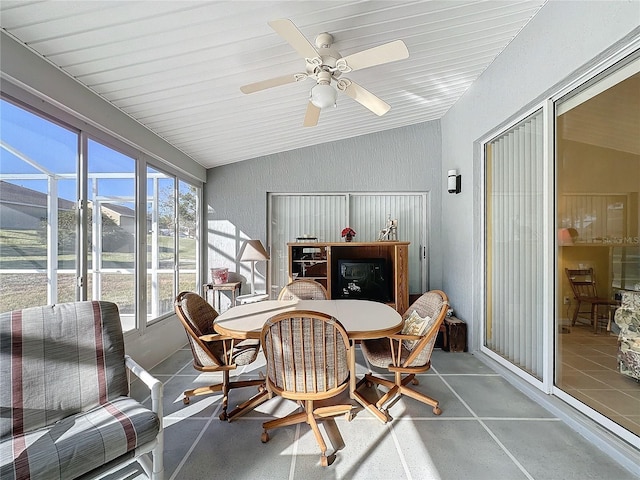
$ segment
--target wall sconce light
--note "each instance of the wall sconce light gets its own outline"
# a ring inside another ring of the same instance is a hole
[[[448,170],[448,192],[458,194],[461,192],[461,175],[458,174],[457,170]]]

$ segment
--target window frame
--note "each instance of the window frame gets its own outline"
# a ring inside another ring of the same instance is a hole
[[[152,319],[147,319],[146,296],[146,173],[147,165],[174,177],[176,196],[181,182],[195,187],[197,192],[196,207],[196,284],[202,284],[202,267],[203,249],[202,240],[203,192],[204,182],[176,168],[168,161],[151,155],[134,145],[112,135],[87,119],[77,115],[33,94],[3,79],[0,94],[1,99],[72,132],[78,136],[77,179],[77,200],[79,213],[76,217],[76,226],[78,237],[76,248],[76,301],[90,299],[86,280],[90,267],[88,263],[88,247],[90,231],[87,204],[88,196],[88,141],[92,140],[134,159],[135,217],[136,240],[134,250],[134,280],[136,288],[135,301],[135,328],[124,331],[125,337],[142,335],[147,327],[174,315],[171,311]],[[177,255],[174,259],[174,290],[177,290],[179,260]],[[48,304],[54,299],[48,297]],[[176,214],[176,225],[174,229],[178,230]],[[176,250],[178,240],[176,235]]]

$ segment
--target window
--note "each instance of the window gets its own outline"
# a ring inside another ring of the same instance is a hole
[[[87,216],[89,227],[89,236],[87,290],[90,298],[111,301],[118,304],[124,331],[135,329],[136,296],[135,275],[136,220],[135,201],[135,159],[119,152],[103,144],[88,139],[88,189]]]
[[[8,101],[0,100],[1,115],[0,184],[0,312],[61,301],[72,301],[76,299],[77,201],[77,177],[79,133],[43,117],[27,111]]]
[[[200,275],[200,187],[173,173],[152,166],[144,154],[99,132],[76,129],[27,109],[3,97],[1,101],[0,184],[0,308],[4,311],[75,300],[96,299],[112,301],[118,304],[125,332],[141,328],[149,322],[173,313],[173,300],[180,289],[197,291]],[[61,113],[70,124],[85,125]],[[137,185],[146,190],[147,200],[140,196]],[[147,302],[139,303],[145,288]],[[139,262],[146,249],[147,261]],[[135,178],[138,171],[142,171],[143,179]],[[148,321],[137,322],[138,314]],[[146,212],[136,207],[147,204]],[[140,240],[138,232],[147,232]]]
[[[147,210],[146,214],[147,236],[147,312],[149,321],[174,311],[173,302],[179,291],[198,291],[199,232],[198,209],[199,188],[155,168],[147,167]]]

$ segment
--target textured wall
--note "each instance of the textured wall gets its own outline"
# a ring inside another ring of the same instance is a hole
[[[639,26],[640,2],[623,0],[582,2],[550,0],[442,119],[442,176],[451,168],[459,168],[463,181],[461,195],[442,195],[442,254],[446,261],[443,277],[443,288],[450,295],[453,306],[460,317],[471,323],[471,351],[479,348],[480,319],[482,295],[481,286],[484,272],[481,262],[480,242],[484,233],[480,224],[481,204],[480,150],[477,141],[545,93],[552,94],[557,84],[564,85],[565,79],[575,71],[581,69]]]
[[[267,156],[215,168],[208,170],[205,190],[209,246],[207,254],[209,266],[227,265],[236,272],[241,266],[246,277],[247,267],[235,264],[234,259],[243,237],[256,238],[266,242],[267,228],[267,192],[357,192],[380,191],[401,192],[406,191],[430,192],[429,275],[431,288],[439,288],[442,276],[441,248],[439,233],[441,193],[445,180],[441,175],[440,124],[435,121]],[[255,266],[259,272],[264,273],[265,267],[259,263]],[[261,282],[256,282],[261,290],[265,287]]]

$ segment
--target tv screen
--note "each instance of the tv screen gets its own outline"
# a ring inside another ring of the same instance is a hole
[[[336,278],[334,279],[332,291],[332,298],[337,299],[360,299],[384,302],[390,301],[390,285],[388,278],[386,263],[385,259],[381,258],[370,258],[366,259],[341,259],[337,260]]]

